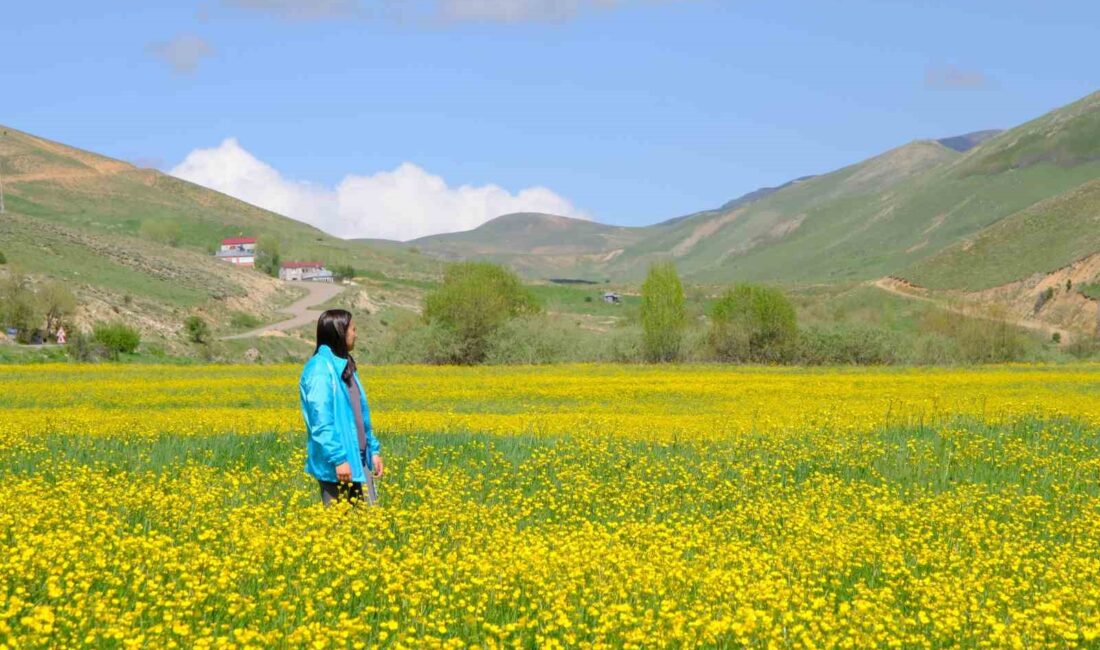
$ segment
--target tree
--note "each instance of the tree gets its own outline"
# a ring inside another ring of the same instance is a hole
[[[0,265],[6,264],[7,262],[5,255],[1,252],[0,253]]]
[[[77,306],[76,298],[68,287],[61,282],[51,281],[42,286],[37,295],[40,309],[44,315],[46,323],[46,334],[47,338],[55,333],[65,319],[75,313]]]
[[[353,266],[346,264],[342,264],[334,267],[333,271],[334,279],[338,281],[353,279],[356,275],[356,271]]]
[[[187,333],[188,339],[192,342],[201,344],[205,342],[210,332],[208,323],[200,316],[196,315],[191,315],[185,321],[185,329]]]
[[[643,332],[643,348],[647,359],[652,362],[664,362],[677,360],[680,356],[682,336],[685,323],[685,310],[683,289],[674,264],[669,261],[652,265],[642,286],[641,317]]]
[[[146,239],[171,246],[175,247],[179,244],[181,236],[181,230],[178,222],[171,219],[147,219],[141,222],[139,229],[139,234]]]
[[[111,323],[100,321],[93,326],[93,339],[104,347],[113,360],[117,360],[120,353],[133,353],[140,343],[140,335],[137,330],[122,323]]]
[[[0,320],[4,327],[11,327],[17,329],[16,340],[22,343],[29,343],[42,320],[41,310],[29,278],[18,269],[13,269],[0,285]]]
[[[748,361],[773,362],[786,360],[794,352],[798,335],[795,310],[785,295],[777,289],[745,284],[741,284],[727,291],[711,310],[708,342],[718,358],[729,361]]]
[[[463,262],[447,266],[441,287],[425,296],[424,318],[428,323],[441,325],[457,335],[458,343],[450,361],[467,364],[478,363],[484,360],[488,351],[490,337],[504,324],[517,316],[537,313],[540,309],[533,295],[522,284],[515,274],[501,266],[486,262]]]
[[[260,271],[273,277],[278,277],[281,259],[278,239],[271,236],[265,235],[259,238],[256,245],[255,268]]]

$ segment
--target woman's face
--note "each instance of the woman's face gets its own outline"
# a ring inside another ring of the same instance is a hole
[[[356,339],[356,327],[353,321],[348,323],[348,327],[345,334],[345,339],[348,351],[353,350]]]

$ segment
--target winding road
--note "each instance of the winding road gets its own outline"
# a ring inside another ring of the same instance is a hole
[[[971,304],[971,309],[966,309],[931,297],[908,292],[898,288],[892,278],[886,277],[871,282],[872,286],[884,291],[904,298],[921,301],[933,304],[940,308],[953,313],[974,318],[980,318],[1005,322],[1020,327],[1049,335],[1059,334],[1061,342],[1065,344],[1070,343],[1076,335],[1072,332],[1049,324],[1034,320],[1006,318],[998,318],[985,313]]]
[[[284,331],[315,322],[323,311],[310,308],[328,300],[342,292],[345,287],[339,284],[316,282],[285,282],[285,284],[307,289],[308,294],[280,311],[292,314],[291,318],[235,335],[220,337],[224,340],[256,337],[272,331]]]

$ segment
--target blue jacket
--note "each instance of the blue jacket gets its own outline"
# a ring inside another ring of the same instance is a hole
[[[346,461],[351,465],[353,482],[365,482],[365,474],[359,451],[358,435],[347,386],[340,377],[348,362],[334,354],[328,346],[322,345],[304,366],[299,384],[301,405],[308,435],[305,471],[318,480],[336,482],[335,467]],[[354,374],[359,387],[364,425],[368,446],[367,469],[372,469],[372,456],[380,452],[380,444],[373,434],[368,403],[357,373]]]

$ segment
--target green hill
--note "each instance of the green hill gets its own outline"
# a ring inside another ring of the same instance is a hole
[[[432,277],[440,263],[402,249],[390,249],[333,237],[313,227],[151,169],[145,169],[0,126],[0,170],[3,176],[7,212],[0,221],[0,251],[8,260],[8,268],[19,268],[33,277],[59,279],[73,287],[82,305],[81,320],[122,317],[135,321],[147,334],[171,337],[179,328],[182,314],[196,310],[215,322],[224,321],[234,309],[268,316],[277,305],[289,299],[281,284],[257,271],[238,268],[211,257],[222,237],[245,234],[276,243],[283,260],[316,259],[331,265],[346,264],[389,277]]]
[[[551,228],[510,223],[511,230],[498,232],[499,224],[471,232],[435,236],[414,244],[449,259],[479,257],[506,262],[532,277],[550,275],[637,282],[655,260],[672,259],[687,278],[705,283],[745,280],[792,284],[852,282],[910,273],[939,285],[960,287],[1007,280],[1070,262],[1073,255],[1098,250],[1086,216],[1096,214],[1091,192],[1080,190],[1100,177],[1100,92],[1095,94],[1008,131],[984,131],[951,138],[916,141],[843,169],[754,192],[718,208],[664,221],[645,228],[619,229],[613,241],[598,224],[565,220]],[[1021,238],[1046,211],[1059,216],[1042,240]],[[965,258],[974,278],[957,261]],[[971,241],[964,257],[956,256]],[[982,234],[1004,220],[1005,225]]]

